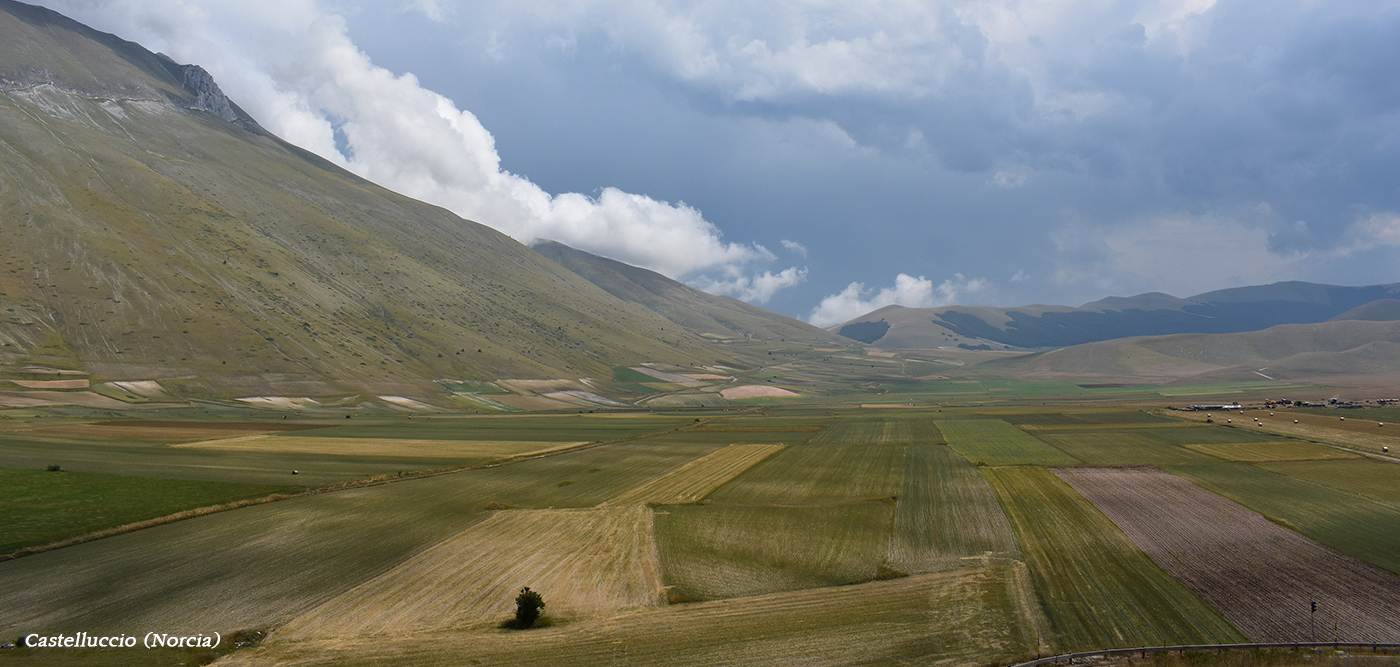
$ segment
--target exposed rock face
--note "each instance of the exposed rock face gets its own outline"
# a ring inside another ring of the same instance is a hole
[[[197,97],[193,108],[211,113],[230,122],[238,122],[239,116],[228,99],[208,72],[198,65],[187,65],[182,68],[182,86]]]

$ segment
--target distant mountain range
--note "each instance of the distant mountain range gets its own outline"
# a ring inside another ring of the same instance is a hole
[[[886,307],[829,329],[853,340],[888,348],[985,347],[999,349],[1010,347],[1028,349],[1069,347],[1086,343],[1130,337],[1193,333],[1235,333],[1257,331],[1284,324],[1310,324],[1333,320],[1362,320],[1385,321],[1400,319],[1400,284],[1351,287],[1315,284],[1295,281],[1209,292],[1184,299],[1160,293],[1104,299],[1076,307],[1036,305],[1012,308],[951,306],[936,308]]]

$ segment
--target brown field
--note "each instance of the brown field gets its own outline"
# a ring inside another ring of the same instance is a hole
[[[720,393],[724,399],[740,399],[762,397],[783,397],[798,396],[799,394],[779,387],[758,385],[747,385],[723,389]]]
[[[158,443],[175,443],[236,437],[250,435],[249,430],[228,428],[220,424],[205,424],[201,426],[181,427],[164,427],[112,425],[100,424],[71,424],[30,429],[25,432],[37,435],[67,437],[88,440],[127,440],[146,441]],[[270,433],[274,429],[268,428],[262,434]]]
[[[646,482],[605,503],[604,506],[613,506],[643,504],[683,504],[697,502],[707,496],[720,486],[772,455],[783,449],[786,445],[730,445],[703,457],[691,461]]]
[[[991,660],[1007,661],[1035,653],[1037,630],[1048,632],[1032,597],[1025,597],[1029,587],[1023,564],[1009,563],[865,584],[795,591],[742,598],[625,611],[614,616],[563,623],[522,633],[497,630],[440,632],[429,635],[291,641],[280,631],[261,647],[232,655],[223,665],[247,667],[257,665],[410,665],[433,667],[468,664],[515,665],[597,664],[691,666],[783,665],[924,664],[952,667],[982,665]]]
[[[309,437],[258,434],[173,445],[178,448],[268,452],[287,452],[352,456],[499,458],[568,448],[586,443],[578,442],[482,441]]]
[[[1318,641],[1400,642],[1400,576],[1331,550],[1244,507],[1194,485],[1184,479],[1150,468],[1061,468],[1055,472],[1118,525],[1139,548],[1252,640],[1270,642],[1309,641],[1309,602],[1318,601]]]
[[[546,592],[546,612],[553,618],[578,619],[608,615],[627,608],[660,604],[664,599],[652,538],[651,511],[642,506],[585,510],[504,510],[424,551],[405,562],[292,620],[276,633],[279,638],[298,639],[397,634],[454,628],[489,628],[512,617],[515,595],[523,585]]]
[[[83,389],[89,388],[90,384],[89,379],[70,379],[66,380],[8,380],[14,384],[29,389],[49,389],[60,390]]]
[[[1294,441],[1282,441],[1280,442],[1223,443],[1192,445],[1184,445],[1190,449],[1231,461],[1258,462],[1296,461],[1357,458],[1359,455],[1335,448],[1308,442]]]
[[[56,391],[42,390],[40,391],[10,392],[0,392],[0,407],[9,408],[25,408],[70,405],[85,407],[108,409],[127,408],[131,405],[88,391]]]

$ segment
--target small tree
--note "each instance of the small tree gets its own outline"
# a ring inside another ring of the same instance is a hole
[[[540,594],[532,590],[528,587],[524,587],[516,598],[515,626],[519,629],[531,628],[539,617],[545,604]]]

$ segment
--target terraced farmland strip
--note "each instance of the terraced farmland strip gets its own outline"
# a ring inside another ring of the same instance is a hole
[[[577,446],[585,442],[494,441],[308,437],[278,435],[252,435],[187,443],[173,446],[177,448],[262,452],[287,452],[344,456],[362,456],[452,458],[487,460]]]
[[[1237,642],[1245,638],[1187,589],[1160,568],[1100,512],[1047,469],[1030,467],[986,468],[982,469],[1002,501],[1029,566],[1036,590],[1054,631],[1057,650],[1071,651],[1095,648]]]
[[[974,465],[1004,466],[1013,465],[1066,465],[1078,463],[1077,459],[1000,420],[979,419],[975,420],[938,420],[937,425],[950,446]]]
[[[1048,432],[1036,431],[1036,436],[1086,464],[1093,465],[1114,465],[1145,464],[1162,465],[1176,463],[1207,462],[1212,458],[1139,431],[1114,429],[1101,431]]]
[[[818,507],[785,507],[698,505],[664,506],[656,510],[655,533],[665,580],[679,599],[696,600],[737,597],[789,590],[856,583],[874,579],[888,549],[893,508],[890,501],[868,501]]]
[[[838,502],[855,499],[890,498],[898,494],[901,487],[904,461],[904,445],[827,444],[823,445],[804,444],[791,446],[765,460],[711,494],[708,500],[713,503],[740,504],[780,504],[791,505]]]
[[[1230,499],[1283,524],[1327,546],[1400,575],[1400,508],[1348,492],[1274,473],[1249,464],[1222,462],[1165,467],[1166,471],[1179,475],[1204,488]]]
[[[784,445],[729,445],[717,451],[683,465],[608,501],[604,505],[618,506],[632,504],[681,504],[697,502],[727,482],[768,457],[783,449]]]
[[[547,614],[561,618],[595,617],[629,607],[653,605],[661,603],[661,583],[651,551],[651,511],[639,506],[606,509],[503,511],[439,543],[389,571],[346,592],[288,623],[278,634],[290,639],[367,636],[456,627],[490,626],[513,616],[515,594],[526,585],[545,596]]]
[[[1249,443],[1222,443],[1203,445],[1186,445],[1187,448],[1230,461],[1259,462],[1282,461],[1296,461],[1358,458],[1358,455],[1334,448],[1301,441],[1283,441],[1279,442]]]
[[[936,445],[907,447],[902,489],[899,493],[888,560],[892,569],[907,573],[934,571],[956,565],[960,559],[980,556],[1019,557],[1015,536],[994,493],[978,470],[949,447]]]
[[[256,649],[235,654],[226,664],[230,667],[335,665],[353,667],[412,665],[434,667],[464,664],[499,665],[622,664],[640,666],[692,667],[801,664],[805,667],[911,664],[976,665],[1035,654],[1036,609],[1018,604],[1027,585],[1024,570],[1010,563],[852,586],[805,590],[625,612],[611,618],[586,620],[524,633],[454,632],[360,640],[286,641],[278,636]]]
[[[1074,468],[1055,472],[1113,520],[1139,548],[1255,642],[1310,641],[1309,602],[1318,601],[1324,627],[1323,640],[1350,642],[1400,642],[1400,576],[1332,550],[1265,519],[1257,513],[1170,474],[1153,469]],[[1331,618],[1340,619],[1335,635],[1330,632]]]
[[[1400,465],[1369,459],[1326,461],[1264,463],[1255,466],[1280,474],[1347,492],[1360,495],[1400,508]]]

